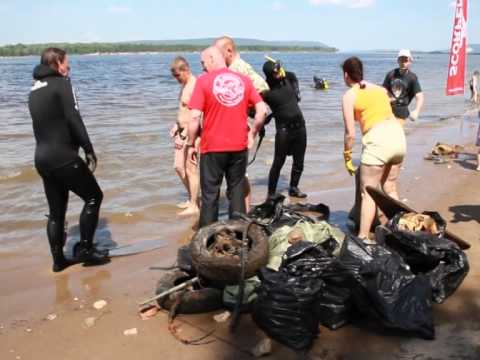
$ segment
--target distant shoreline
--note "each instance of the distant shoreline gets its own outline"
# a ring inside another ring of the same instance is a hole
[[[6,45],[0,47],[0,57],[12,57],[40,55],[43,50],[48,47],[58,47],[64,49],[70,54],[84,55],[129,54],[144,54],[155,53],[178,52],[197,52],[203,50],[206,46],[203,44],[165,44],[123,43],[46,43],[44,44],[24,44]],[[276,51],[301,52],[326,52],[331,53],[338,52],[337,48],[325,46],[300,46],[294,45],[290,46],[282,45],[241,45],[237,47],[239,51],[243,52],[248,51],[271,52]]]

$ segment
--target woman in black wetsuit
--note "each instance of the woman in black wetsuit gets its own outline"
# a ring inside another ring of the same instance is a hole
[[[303,171],[305,154],[307,142],[305,123],[303,116],[298,104],[300,100],[298,81],[294,73],[283,71],[279,62],[267,61],[263,66],[263,71],[266,76],[266,80],[270,88],[263,96],[264,101],[268,104],[272,112],[266,123],[273,117],[275,118],[276,132],[275,141],[274,160],[269,173],[268,196],[273,196],[276,191],[278,179],[282,168],[285,162],[287,155],[293,155],[293,162],[290,180],[289,195],[293,197],[304,198],[308,196],[299,190],[298,186],[301,175]]]
[[[98,222],[99,212],[103,194],[93,174],[97,160],[87,132],[81,117],[68,75],[69,71],[69,62],[65,51],[57,48],[47,48],[42,54],[40,64],[36,66],[33,73],[34,81],[29,97],[29,106],[36,143],[35,156],[35,167],[42,178],[50,212],[48,217],[47,234],[53,258],[53,272],[61,271],[73,263],[64,258],[63,248],[66,242],[64,227],[69,191],[75,192],[85,203],[80,218],[80,230],[81,240],[74,248],[75,262],[82,262],[88,265],[94,265],[108,262],[108,257],[94,248],[93,239]],[[79,146],[85,151],[86,163],[78,156]]]

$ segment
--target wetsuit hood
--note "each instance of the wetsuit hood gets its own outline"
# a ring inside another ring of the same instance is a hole
[[[263,66],[263,71],[266,77],[266,81],[270,88],[274,87],[279,84],[280,84],[281,80],[282,79],[276,79],[274,76],[274,70],[276,65],[277,64],[271,61],[266,61]]]
[[[34,68],[33,73],[33,78],[37,80],[39,80],[47,77],[56,76],[62,76],[62,75],[52,68],[48,66],[43,64],[39,64]]]

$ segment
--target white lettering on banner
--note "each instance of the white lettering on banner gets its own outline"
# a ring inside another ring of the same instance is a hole
[[[463,15],[463,0],[457,0],[457,8],[455,14],[455,18],[454,33],[452,42],[453,42],[452,46],[451,51],[450,65],[449,76],[456,76],[458,72],[458,67],[459,53],[463,46],[463,42],[466,37],[466,21]]]
[[[466,54],[467,34],[467,16],[468,0],[456,0],[456,7],[454,11],[454,19],[448,69],[447,77],[446,94],[449,95],[456,95],[464,93],[465,72]]]

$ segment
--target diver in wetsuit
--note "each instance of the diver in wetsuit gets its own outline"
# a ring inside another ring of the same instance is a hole
[[[66,239],[64,227],[69,191],[75,192],[85,203],[80,218],[80,229],[81,241],[74,247],[75,262],[82,262],[88,265],[96,265],[108,262],[108,257],[94,248],[93,239],[98,222],[100,206],[103,198],[103,194],[93,174],[97,161],[94,150],[81,117],[68,75],[69,69],[68,58],[65,51],[57,48],[47,48],[42,54],[40,64],[36,66],[33,73],[34,81],[29,97],[29,106],[36,143],[35,156],[35,167],[42,178],[50,212],[48,217],[47,234],[53,259],[53,272],[61,271],[73,263],[65,258],[63,251]],[[78,156],[79,146],[85,151],[86,163]]]
[[[290,180],[289,195],[293,197],[304,198],[308,196],[299,190],[298,186],[304,165],[304,159],[307,142],[305,123],[303,115],[299,107],[300,95],[297,78],[294,73],[284,71],[280,63],[268,60],[263,66],[263,71],[266,76],[266,80],[270,88],[270,90],[263,94],[264,101],[268,104],[272,111],[269,120],[273,117],[275,118],[276,132],[275,141],[274,160],[269,173],[268,196],[273,196],[276,191],[278,179],[282,168],[288,155],[293,155],[293,162]]]

